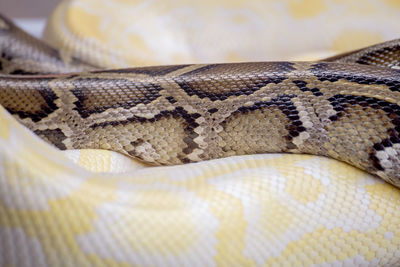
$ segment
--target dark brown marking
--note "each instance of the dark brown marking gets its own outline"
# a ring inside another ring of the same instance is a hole
[[[356,63],[368,65],[387,66],[393,67],[394,66],[399,66],[400,64],[400,45],[393,45],[395,46],[388,47],[384,47],[380,49],[369,52],[360,57],[356,62]]]
[[[73,103],[76,105],[75,111],[76,109],[82,118],[86,118],[92,114],[96,113],[100,113],[110,108],[116,108],[121,107],[127,109],[131,108],[141,103],[146,104],[150,103],[162,95],[158,94],[162,89],[159,85],[150,83],[135,82],[124,79],[84,78],[80,78],[73,81],[75,88],[71,91],[79,100]]]
[[[294,70],[293,64],[289,62],[273,62],[269,63],[253,63],[221,64],[208,65],[190,72],[183,74],[173,80],[190,96],[196,95],[200,98],[209,98],[211,101],[224,100],[231,96],[250,95],[259,90],[263,87],[270,83],[278,84],[285,80],[289,72]]]
[[[20,78],[16,77],[5,77],[1,79],[6,82],[10,80],[10,87],[3,87],[0,91],[0,104],[6,108],[11,114],[16,115],[21,119],[31,118],[33,122],[37,122],[46,117],[53,112],[58,109],[54,101],[58,98],[53,91],[47,84],[48,80],[46,79],[36,79],[32,82],[28,80],[16,84],[14,89],[13,84]]]
[[[133,156],[134,157],[141,158],[139,154],[138,153],[137,154],[136,147],[141,145],[145,143],[145,141],[144,140],[139,138],[138,140],[137,138],[137,140],[130,143],[135,149],[128,151],[127,151],[129,155]]]
[[[245,113],[260,109],[262,110],[272,108],[278,108],[292,123],[286,125],[286,129],[290,135],[283,137],[288,140],[288,149],[292,149],[297,148],[291,141],[296,137],[302,132],[306,131],[306,128],[302,124],[301,120],[300,120],[298,112],[291,99],[297,96],[292,94],[288,95],[282,94],[274,98],[269,101],[260,101],[249,107],[242,106],[236,111],[231,114],[231,116],[240,113]],[[223,126],[225,122],[222,122]]]
[[[176,103],[177,101],[173,96],[169,96],[165,98],[172,104]]]
[[[182,76],[191,76],[202,73],[206,72],[215,68],[219,66],[219,64],[209,64],[205,66],[204,66],[188,72],[181,75]]]
[[[34,131],[35,133],[43,139],[54,145],[58,148],[62,150],[66,150],[67,149],[63,141],[67,138],[61,129],[55,129],[53,130],[47,129],[45,130],[38,130]]]
[[[39,74],[39,72],[35,72],[27,71],[20,69],[15,69],[17,70],[13,70],[13,71],[9,73],[12,75],[32,75]]]
[[[193,141],[199,135],[193,130],[200,125],[194,121],[202,115],[197,113],[189,114],[186,110],[181,107],[177,107],[171,111],[162,111],[151,119],[135,116],[133,116],[125,120],[121,121],[114,121],[99,123],[95,123],[89,127],[93,129],[100,128],[104,128],[108,126],[113,126],[124,125],[132,123],[142,123],[151,122],[151,123],[163,118],[170,117],[177,119],[182,118],[185,122],[184,128],[185,136],[184,141],[188,147],[183,148],[182,153],[189,154],[196,148],[198,148],[198,144]],[[182,163],[186,163],[186,157],[179,157]]]
[[[301,91],[305,92],[309,91],[312,92],[313,95],[317,96],[321,96],[324,94],[317,88],[311,88],[311,89],[307,87],[307,82],[300,80],[294,80],[293,82]]]
[[[378,78],[366,72],[368,70],[361,71],[356,68],[349,68],[345,70],[343,69],[339,69],[334,65],[327,63],[319,63],[315,64],[309,70],[321,81],[326,81],[335,82],[340,80],[344,80],[360,84],[371,85],[386,85],[391,91],[400,92],[400,71],[393,69],[388,69],[387,71],[388,73],[383,77]],[[369,71],[373,72],[376,70],[372,69]]]
[[[165,66],[158,66],[148,67],[134,68],[120,69],[114,70],[96,71],[93,73],[100,73],[98,72],[105,73],[117,73],[115,74],[122,73],[120,74],[128,73],[141,74],[145,74],[151,76],[163,76],[167,74],[186,67],[191,65],[167,65]]]
[[[333,107],[333,108],[338,114],[330,117],[330,120],[335,121],[346,115],[350,111],[352,106],[357,105],[361,106],[364,110],[368,108],[379,110],[383,110],[391,121],[394,126],[393,128],[387,130],[387,138],[383,139],[380,143],[375,143],[369,150],[369,158],[373,164],[376,169],[381,171],[384,170],[376,156],[377,151],[383,150],[387,147],[391,147],[395,143],[400,143],[400,106],[394,103],[389,102],[371,97],[358,96],[350,95],[345,95],[337,94],[328,99]]]
[[[217,108],[212,108],[207,111],[211,114],[212,114],[219,111],[218,110]]]

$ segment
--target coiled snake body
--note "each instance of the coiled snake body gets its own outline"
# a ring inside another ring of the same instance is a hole
[[[375,174],[400,187],[400,162],[398,158],[399,149],[400,109],[399,103],[400,73],[396,70],[335,63],[303,63],[277,62],[273,63],[245,63],[239,64],[171,66],[104,71],[53,77],[3,77],[0,81],[2,105],[39,136],[62,149],[98,148],[115,150],[150,163],[172,165],[237,155],[273,152],[285,152],[304,153],[327,156],[344,161]]]
[[[0,40],[3,72],[11,74],[0,75],[0,104],[23,124],[43,139],[61,149],[99,148],[113,150],[149,163],[159,165],[173,165],[239,155],[272,152],[302,153],[326,156],[343,161],[382,178],[400,188],[400,71],[395,69],[399,64],[399,41],[394,41],[328,59],[322,62],[273,62],[163,66],[99,71],[95,67],[61,55],[32,39],[26,42],[26,36],[4,17],[0,22]],[[20,75],[41,73],[64,72],[69,70],[86,72],[68,74]],[[29,67],[25,69],[22,63],[24,57]],[[9,45],[16,42],[22,47]],[[61,66],[54,70],[54,65]]]
[[[97,148],[114,150],[150,163],[162,165],[173,165],[238,155],[272,152],[307,153],[335,158],[379,176],[396,186],[400,186],[399,136],[400,130],[400,71],[358,64],[317,62],[269,62],[265,63],[253,63],[165,66],[103,71],[68,75],[35,77],[5,76],[0,79],[0,104],[36,134],[61,149]],[[20,69],[12,73],[25,73]],[[365,57],[365,50],[359,58]],[[388,42],[383,48],[388,50]]]

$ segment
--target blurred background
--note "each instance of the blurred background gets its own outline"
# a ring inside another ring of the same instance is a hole
[[[62,0],[0,0],[0,12],[10,18],[17,22],[18,25],[36,36],[40,36],[44,28],[46,19],[61,1]]]
[[[0,8],[1,12],[6,14],[10,17],[15,18],[40,18],[47,17],[51,12],[61,1],[57,0],[33,0],[35,1],[29,0],[0,0]]]
[[[19,26],[40,37],[48,19],[48,23],[43,33],[45,41],[91,63],[107,67],[124,67],[150,65],[196,63],[293,60],[312,60],[356,49],[400,37],[400,1],[396,0],[241,0],[67,0],[0,0],[0,12],[13,19]]]

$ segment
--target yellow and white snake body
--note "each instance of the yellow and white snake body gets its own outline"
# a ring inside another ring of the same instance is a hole
[[[1,172],[0,217],[0,264],[23,266],[67,265],[222,266],[297,264],[306,265],[371,265],[392,266],[400,261],[399,203],[400,165],[398,154],[400,150],[400,72],[393,67],[398,66],[398,40],[320,62],[280,62],[165,66],[38,76],[4,75],[0,77],[0,103],[6,110],[43,139],[61,149],[97,148],[114,150],[152,164],[173,165],[241,155],[272,152],[308,153],[338,159],[385,179],[392,186],[358,170],[346,177],[348,167],[345,163],[328,175],[308,167],[308,160],[329,169],[329,162],[323,158],[301,158],[295,155],[289,160],[297,161],[297,169],[289,170],[279,164],[279,155],[249,155],[229,164],[230,159],[225,159],[230,169],[227,174],[220,169],[218,161],[194,163],[189,171],[178,166],[150,168],[131,173],[108,175],[87,172],[68,162],[54,149],[46,145],[21,126],[2,108],[0,118]],[[302,181],[285,180],[285,172],[301,171],[309,175]],[[13,63],[13,56],[3,57],[9,71],[19,75],[25,71]],[[15,28],[5,18],[1,30],[12,33]],[[250,170],[257,167],[257,172],[265,172],[264,180],[255,179]],[[76,61],[76,67],[91,71],[93,66]]]

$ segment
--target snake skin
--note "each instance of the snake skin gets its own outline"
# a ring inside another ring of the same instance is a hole
[[[61,149],[100,148],[114,150],[150,163],[161,165],[172,165],[238,155],[272,152],[306,153],[326,156],[340,160],[379,176],[396,186],[400,186],[400,165],[397,154],[399,153],[400,111],[398,95],[400,79],[400,71],[379,66],[395,67],[398,63],[387,61],[388,55],[381,56],[370,52],[393,46],[392,42],[381,45],[378,49],[372,48],[341,56],[333,60],[349,62],[369,55],[367,60],[355,64],[331,62],[281,62],[166,66],[87,72],[77,74],[33,76],[5,75],[0,77],[0,104],[17,119],[43,139]],[[9,122],[12,128],[19,129],[5,113],[0,118]],[[13,67],[13,73],[31,73],[18,66],[20,71]],[[129,262],[133,260],[122,253],[119,258]],[[173,265],[173,261],[165,259],[160,264]],[[210,265],[208,261],[199,261],[198,266]],[[178,258],[177,263],[185,265],[185,258]],[[13,62],[14,57],[7,56],[4,62]],[[74,185],[67,182],[65,190],[70,190]],[[146,260],[137,255],[135,257],[145,264]],[[27,134],[22,134],[22,138],[32,138]],[[38,258],[34,264],[43,264]],[[360,64],[369,64],[378,66],[364,66]],[[7,131],[1,130],[0,137]],[[3,70],[9,73],[10,67]]]
[[[110,149],[158,165],[173,165],[238,155],[274,152],[303,153],[326,156],[343,161],[381,177],[396,186],[400,186],[400,162],[397,155],[400,151],[400,108],[399,104],[400,71],[367,66],[336,63],[309,63],[271,62],[267,63],[252,63],[166,66],[104,71],[61,76],[33,77],[19,77],[5,76],[0,78],[0,104],[13,114],[26,126],[44,139],[61,149]]]

